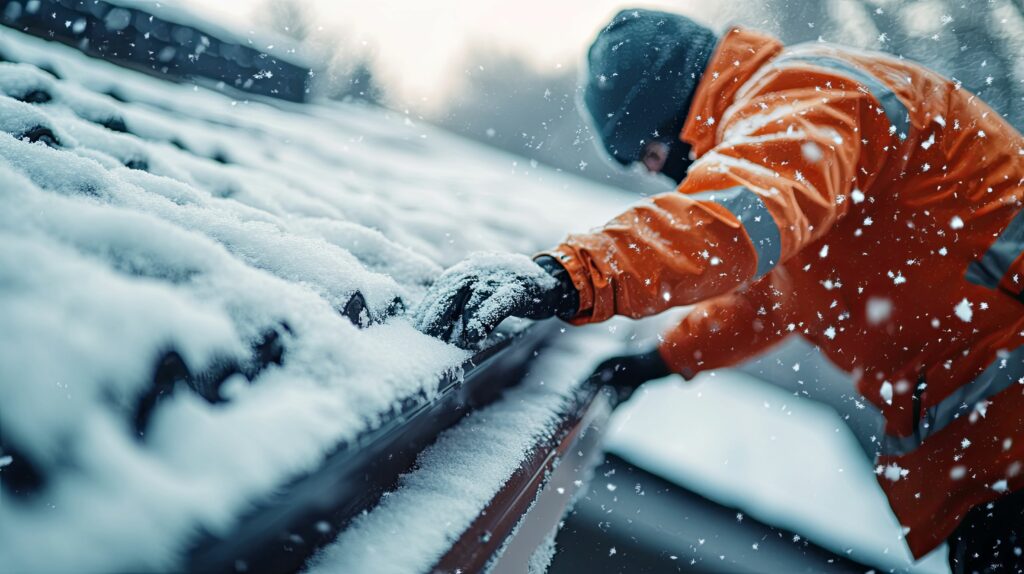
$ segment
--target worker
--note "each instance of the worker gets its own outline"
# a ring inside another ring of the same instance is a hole
[[[590,49],[582,98],[593,129],[607,154],[623,165],[640,163],[679,182],[678,189],[643,200],[594,232],[574,235],[533,259],[493,255],[472,258],[444,272],[422,301],[416,320],[424,332],[472,349],[505,317],[560,318],[575,324],[599,322],[617,315],[639,318],[689,304],[693,309],[650,350],[608,361],[607,376],[628,387],[676,372],[688,380],[700,372],[736,364],[791,336],[805,337],[838,367],[854,376],[857,392],[879,413],[875,472],[916,559],[947,541],[953,572],[988,572],[994,565],[1019,571],[1024,563],[1024,335],[1024,139],[999,114],[959,84],[909,60],[820,42],[786,47],[768,35],[737,27],[720,36],[686,17],[655,11],[626,9],[600,31]]]

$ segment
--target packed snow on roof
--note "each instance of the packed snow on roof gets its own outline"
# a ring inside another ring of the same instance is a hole
[[[458,366],[470,354],[417,332],[402,313],[417,302],[441,270],[484,246],[527,254],[550,245],[569,229],[601,223],[628,198],[594,184],[524,164],[437,131],[398,113],[338,103],[299,105],[238,100],[211,91],[163,82],[84,57],[72,50],[5,30],[0,35],[0,156],[0,313],[4,326],[0,357],[0,399],[7,476],[12,468],[32,468],[34,496],[8,497],[0,507],[0,554],[9,570],[120,571],[174,568],[191,534],[202,528],[224,534],[248,504],[298,473],[317,467],[327,450],[379,422],[375,418],[404,397],[432,388],[440,375]],[[186,379],[201,384],[196,393],[173,389]],[[153,395],[155,378],[167,393]]]

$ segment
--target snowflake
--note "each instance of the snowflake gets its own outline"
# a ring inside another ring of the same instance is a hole
[[[965,323],[971,322],[973,315],[973,304],[968,299],[964,298],[955,306],[954,311],[955,315]]]
[[[887,479],[893,482],[896,482],[905,477],[909,474],[909,470],[905,469],[894,463],[890,463],[884,467],[884,468],[881,472],[885,477]]]

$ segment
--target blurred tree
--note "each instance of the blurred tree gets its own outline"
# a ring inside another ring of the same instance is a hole
[[[818,3],[795,0],[768,0],[737,14],[740,23],[768,29],[788,44],[819,39],[850,44],[863,48],[880,50],[920,62],[962,83],[965,88],[977,94],[1019,128],[1024,124],[1024,0],[824,0]]]
[[[304,42],[309,36],[312,28],[311,24],[313,20],[310,6],[306,0],[264,0],[261,9],[257,10],[258,23],[275,32],[293,39],[300,43]]]
[[[257,19],[260,24],[269,29],[292,39],[310,53],[313,60],[324,67],[314,74],[313,93],[335,100],[355,100],[375,105],[384,105],[385,92],[375,78],[372,58],[365,48],[345,41],[350,36],[337,30],[327,31],[314,24],[317,20],[311,0],[264,0],[261,7],[257,12]]]
[[[978,94],[1020,129],[1024,124],[1024,0],[766,0],[757,4],[741,0],[726,0],[715,5],[717,17],[711,24],[720,30],[734,23],[774,33],[787,44],[811,41],[834,41],[866,49],[880,50],[923,63]],[[665,189],[664,183],[640,179],[609,163],[596,148],[589,127],[576,109],[577,70],[566,68],[541,72],[515,56],[477,47],[468,50],[464,89],[434,118],[437,123],[471,138],[597,181],[649,193]]]
[[[332,99],[343,100],[355,99],[370,104],[383,105],[384,92],[374,77],[372,65],[369,59],[365,57],[360,57],[350,71],[340,71],[341,77],[333,91],[327,95]]]
[[[546,71],[540,70],[518,56],[477,46],[467,51],[463,86],[443,110],[430,119],[441,126],[476,140],[561,170],[603,183],[646,194],[655,193],[671,188],[666,178],[639,178],[612,164],[596,146],[589,126],[576,107],[578,72],[575,68],[561,67]]]

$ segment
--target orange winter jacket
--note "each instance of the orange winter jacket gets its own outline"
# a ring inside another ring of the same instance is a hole
[[[573,235],[550,253],[567,267],[581,296],[576,324],[600,321],[615,315],[643,317],[680,305],[697,304],[680,325],[666,335],[660,353],[683,376],[736,363],[795,333],[812,341],[837,365],[855,376],[859,392],[879,414],[877,477],[904,529],[910,548],[918,558],[945,540],[969,509],[1024,486],[1024,256],[1024,140],[1000,115],[963,88],[913,62],[823,43],[784,48],[775,38],[735,28],[722,38],[695,95],[681,138],[691,144],[698,157],[678,190],[645,200],[593,233]]]

